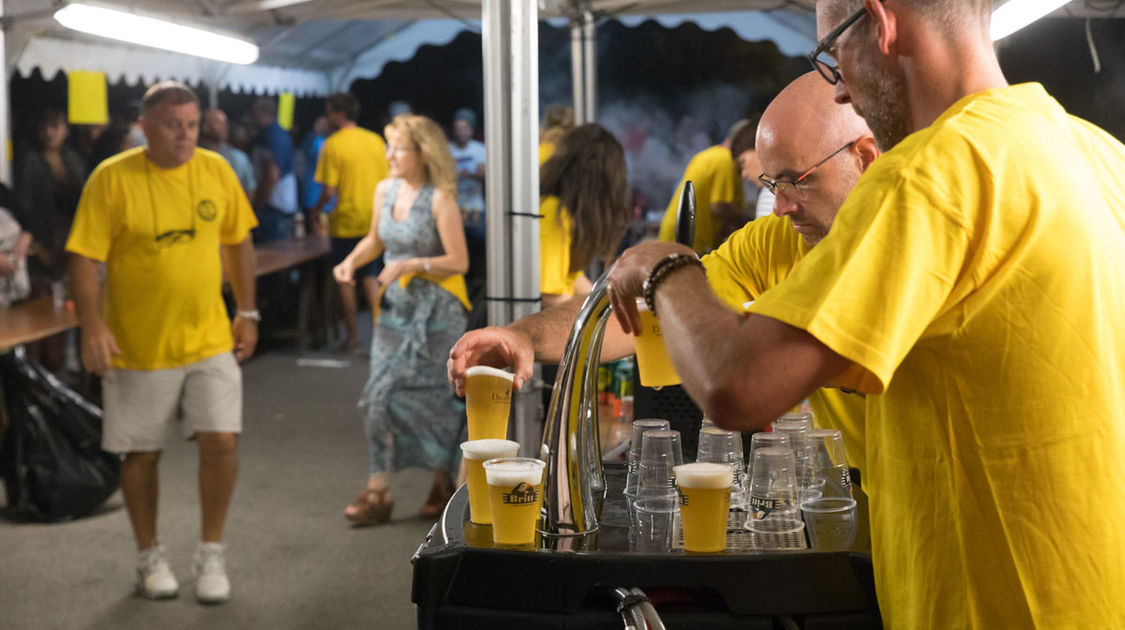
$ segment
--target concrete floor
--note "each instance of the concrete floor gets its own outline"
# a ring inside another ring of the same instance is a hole
[[[412,469],[392,477],[397,503],[391,524],[354,530],[343,518],[342,509],[359,492],[366,477],[366,449],[355,403],[367,374],[366,359],[356,358],[345,368],[299,367],[290,350],[260,354],[245,366],[245,424],[241,447],[241,471],[225,534],[233,596],[227,605],[206,607],[193,600],[189,560],[199,533],[195,446],[178,439],[169,444],[162,461],[159,531],[181,584],[180,598],[156,603],[133,595],[135,548],[119,492],[113,496],[97,515],[63,524],[25,523],[0,517],[0,628],[7,630],[58,628],[414,628],[416,615],[410,599],[411,575],[410,558],[434,523],[416,516],[429,488],[430,472]]]

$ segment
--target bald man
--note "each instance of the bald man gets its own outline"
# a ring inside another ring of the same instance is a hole
[[[886,628],[1125,628],[1125,335],[1121,327],[1125,301],[1125,146],[1088,122],[1071,117],[1038,84],[1006,85],[989,36],[990,0],[819,0],[816,13],[821,41],[810,56],[839,103],[853,103],[886,151],[859,179],[828,234],[781,283],[755,301],[749,317],[727,316],[691,262],[644,284],[667,254],[687,252],[643,246],[624,252],[610,274],[611,301],[625,331],[638,326],[633,299],[647,290],[683,385],[720,428],[760,428],[816,388],[831,382],[867,393],[863,437],[878,601]]]
[[[217,108],[209,108],[203,113],[200,128],[198,143],[200,147],[220,153],[230,165],[235,172],[243,189],[249,198],[253,198],[257,185],[253,167],[249,158],[245,153],[227,142],[228,134],[228,118],[222,110]]]
[[[862,119],[848,107],[833,103],[832,89],[812,72],[788,85],[765,111],[758,126],[757,147],[764,169],[761,181],[778,195],[774,215],[747,223],[712,253],[702,258],[714,298],[726,305],[723,312],[740,312],[768,289],[780,282],[828,232],[838,209],[864,169],[879,155],[873,139]],[[563,354],[567,337],[584,298],[575,298],[502,328],[492,327],[468,333],[452,348],[448,375],[457,393],[462,394],[465,369],[475,365],[514,366],[517,388],[531,375],[533,362],[557,363]],[[818,421],[844,431],[851,464],[862,469],[862,448],[858,440],[863,403],[861,397],[823,388],[809,397]],[[611,319],[605,334],[601,359],[607,361],[633,354],[634,338]]]

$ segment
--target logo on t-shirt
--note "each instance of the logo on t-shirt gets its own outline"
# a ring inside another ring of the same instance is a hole
[[[216,204],[211,199],[202,199],[197,205],[197,212],[200,218],[206,221],[213,221],[217,216],[218,212]]]

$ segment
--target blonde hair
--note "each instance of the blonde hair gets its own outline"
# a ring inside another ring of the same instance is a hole
[[[456,195],[456,166],[450,151],[448,141],[440,126],[428,117],[414,114],[399,114],[383,130],[388,137],[393,133],[399,135],[413,143],[418,149],[426,180],[436,188]]]

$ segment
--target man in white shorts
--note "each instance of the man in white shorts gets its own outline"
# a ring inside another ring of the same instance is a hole
[[[198,442],[202,530],[193,565],[197,598],[204,603],[224,603],[230,595],[222,544],[222,530],[237,474],[237,441],[242,419],[242,389],[239,362],[251,356],[256,345],[258,313],[254,294],[254,250],[248,234],[257,221],[235,174],[220,154],[196,148],[200,114],[197,96],[183,84],[165,81],[150,88],[142,101],[142,125],[148,144],[116,155],[99,166],[86,183],[67,245],[72,255],[72,283],[82,334],[83,363],[89,372],[103,376],[104,420],[103,449],[122,454],[121,485],[138,548],[137,589],[146,598],[169,598],[178,595],[178,584],[156,533],[159,457],[175,421],[182,420],[185,436]],[[229,322],[221,291],[224,265],[239,311]],[[105,263],[104,301],[98,268]]]

